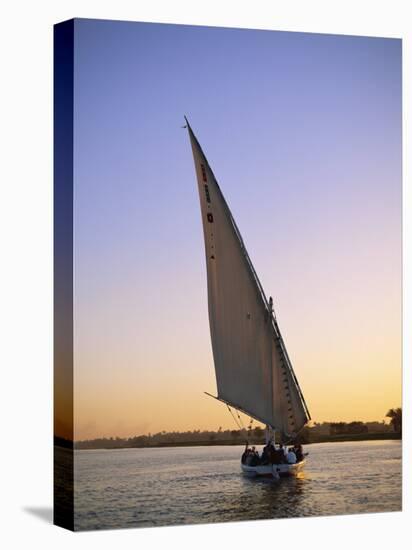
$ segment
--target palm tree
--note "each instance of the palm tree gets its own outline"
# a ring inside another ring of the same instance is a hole
[[[393,427],[394,431],[397,432],[402,433],[402,408],[398,408],[394,409],[392,408],[386,413],[386,417],[391,418],[390,422]]]

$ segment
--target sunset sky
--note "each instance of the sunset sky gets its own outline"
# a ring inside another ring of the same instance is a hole
[[[206,271],[198,193],[190,144],[182,115],[186,114],[226,197],[267,295],[272,295],[278,320],[313,421],[382,420],[389,407],[401,406],[401,40],[388,39],[86,20],[75,20],[74,233],[74,407],[76,440],[104,436],[127,436],[164,430],[236,428],[225,406],[202,393],[216,393],[207,308]]]

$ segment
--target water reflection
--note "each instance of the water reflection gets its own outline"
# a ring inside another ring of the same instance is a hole
[[[297,477],[283,477],[279,480],[268,478],[253,478],[242,475],[242,491],[237,501],[236,505],[240,514],[247,513],[248,519],[261,519],[277,517],[282,518],[304,515],[302,510],[306,504],[304,496],[310,482],[310,477],[302,471]]]

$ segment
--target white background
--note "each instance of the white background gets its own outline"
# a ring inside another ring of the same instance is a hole
[[[409,433],[410,422],[405,424],[404,451],[404,513],[289,520],[276,520],[219,525],[109,531],[73,534],[51,525],[52,487],[52,78],[52,27],[54,23],[76,16],[81,17],[212,25],[345,34],[403,37],[404,85],[404,161],[404,244],[408,245],[404,258],[404,415],[409,415],[411,386],[410,359],[411,308],[410,301],[411,258],[410,247],[411,222],[410,218],[411,194],[406,162],[410,133],[411,63],[411,27],[406,1],[354,0],[252,1],[141,1],[67,0],[34,2],[17,0],[2,5],[0,41],[0,115],[1,141],[0,174],[0,382],[1,431],[0,540],[3,548],[68,548],[75,544],[80,548],[95,546],[102,548],[144,546],[148,548],[273,547],[294,548],[396,548],[407,535],[407,523],[411,521],[410,476],[411,449]]]

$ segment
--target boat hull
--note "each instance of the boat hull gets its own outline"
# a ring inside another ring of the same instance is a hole
[[[307,460],[306,459],[294,464],[273,464],[252,466],[244,464],[241,464],[241,468],[244,473],[250,476],[256,477],[254,476],[274,477],[295,476],[302,471]]]

